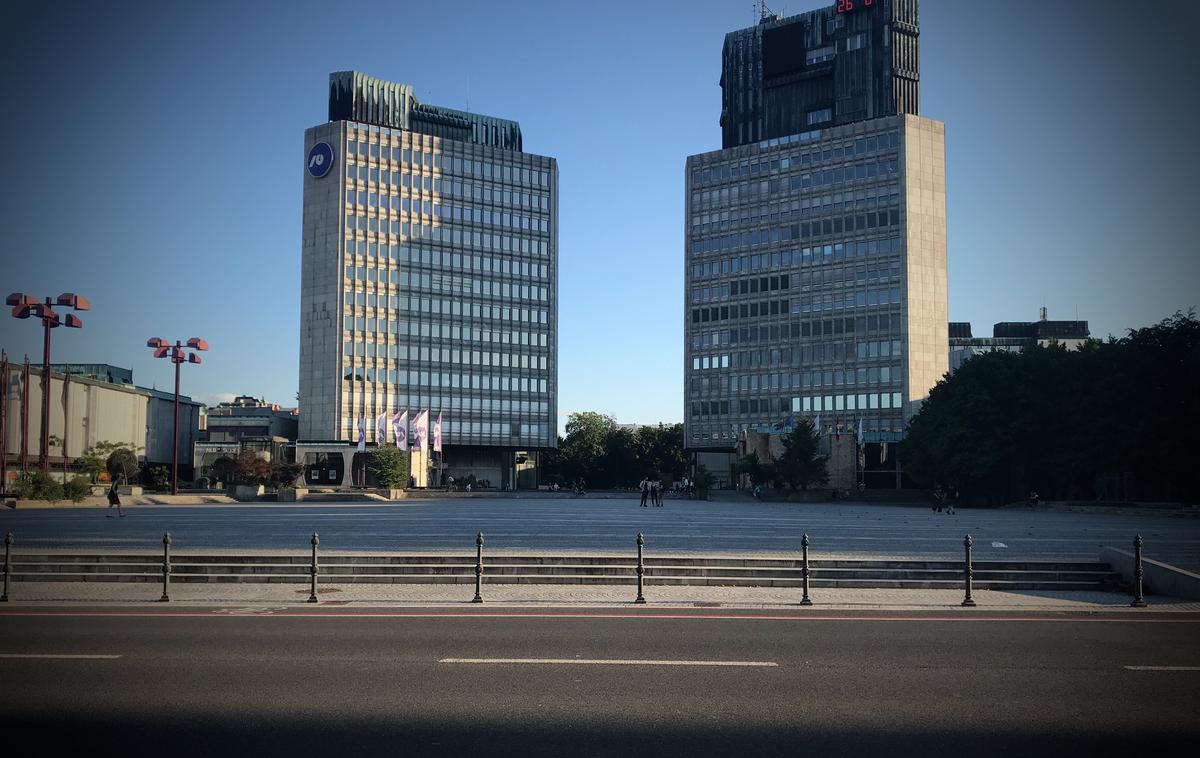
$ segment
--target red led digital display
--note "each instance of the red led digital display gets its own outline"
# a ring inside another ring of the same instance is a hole
[[[869,7],[873,4],[873,0],[837,0],[836,7],[837,13],[845,13]]]

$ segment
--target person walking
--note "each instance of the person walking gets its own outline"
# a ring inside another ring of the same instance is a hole
[[[650,495],[650,504],[656,507],[659,505],[660,489],[660,483],[656,480],[649,481]]]
[[[647,507],[647,501],[650,491],[649,481],[644,477],[639,484],[639,488],[641,491],[640,507]]]
[[[110,510],[114,505],[117,509],[117,513],[118,517],[123,517],[124,515],[121,509],[121,505],[116,481],[114,478],[107,495]],[[110,513],[105,516],[111,518],[112,514]]]

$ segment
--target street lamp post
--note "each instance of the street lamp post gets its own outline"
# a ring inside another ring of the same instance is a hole
[[[83,320],[71,313],[62,318],[52,307],[57,305],[71,308],[75,310],[90,310],[90,303],[85,297],[71,293],[63,293],[55,299],[46,296],[41,303],[36,297],[15,291],[7,297],[6,304],[12,308],[11,315],[17,318],[24,319],[34,316],[41,320],[44,332],[43,346],[41,435],[39,453],[39,466],[43,472],[49,470],[50,367],[51,353],[51,329],[63,326],[74,328],[82,328]],[[64,443],[63,455],[65,459],[66,451]],[[64,425],[69,421],[64,417]]]
[[[154,358],[169,358],[175,367],[174,416],[171,494],[176,495],[178,491],[178,457],[179,423],[180,368],[183,363],[200,364],[202,359],[195,353],[186,353],[184,344],[177,340],[173,346],[162,338],[155,337],[147,340],[147,347],[154,349]],[[186,347],[197,351],[208,351],[208,343],[200,338],[194,337],[187,340]]]

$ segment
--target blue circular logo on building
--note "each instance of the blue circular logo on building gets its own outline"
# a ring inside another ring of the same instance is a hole
[[[334,155],[332,147],[327,142],[317,142],[310,150],[308,154],[306,164],[308,172],[315,178],[321,178],[327,174],[331,168],[334,160]]]

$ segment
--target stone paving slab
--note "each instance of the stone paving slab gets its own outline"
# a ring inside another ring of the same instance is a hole
[[[160,583],[97,583],[13,582],[8,607],[46,603],[92,604],[136,604],[157,602],[162,592]],[[319,584],[318,595],[322,603],[355,606],[438,606],[468,604],[474,595],[474,585],[403,585]],[[801,596],[799,589],[671,586],[657,587],[650,583],[643,590],[649,606],[783,608],[798,607]],[[485,585],[482,592],[487,604],[601,607],[630,605],[637,594],[635,584],[588,587],[556,585]],[[1104,592],[1005,591],[979,590],[973,593],[978,610],[1035,611],[1139,611],[1129,608],[1130,595]],[[827,609],[920,610],[960,608],[963,593],[958,590],[859,589],[816,589],[810,593],[816,607]],[[305,604],[309,595],[308,584],[206,584],[180,583],[170,586],[172,606],[278,605]],[[1146,598],[1155,611],[1200,612],[1200,603],[1165,597]]]

